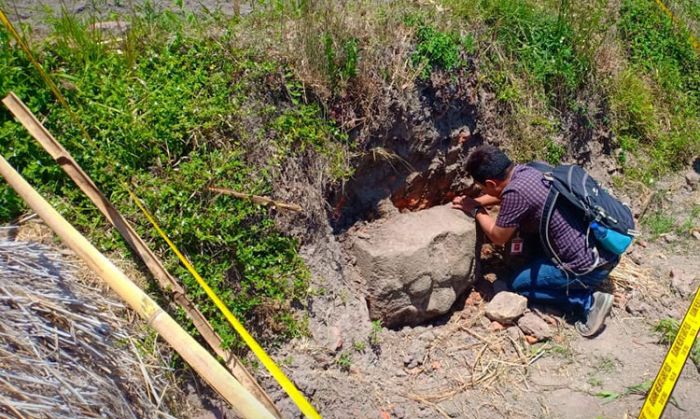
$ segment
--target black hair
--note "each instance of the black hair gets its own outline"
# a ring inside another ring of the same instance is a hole
[[[473,150],[466,161],[466,170],[476,182],[483,184],[487,180],[504,180],[508,175],[509,170],[512,166],[512,162],[504,152],[494,146],[488,145],[482,145]]]

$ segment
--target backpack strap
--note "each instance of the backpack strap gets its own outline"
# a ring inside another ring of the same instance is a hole
[[[543,206],[542,214],[539,229],[539,235],[542,246],[548,258],[558,267],[568,273],[572,273],[561,261],[556,254],[549,238],[549,226],[556,202],[559,196],[559,192],[554,188],[550,186],[548,195]]]
[[[539,229],[539,234],[541,243],[546,255],[553,263],[567,274],[573,275],[574,277],[587,274],[597,268],[600,261],[598,251],[594,245],[593,251],[595,255],[595,260],[590,268],[581,273],[576,273],[565,265],[557,255],[551,243],[549,235],[549,227],[554,210],[560,193],[552,184],[551,177],[545,173],[544,178],[550,182],[550,186],[548,195],[543,205],[542,214]],[[588,230],[586,234],[588,241]]]

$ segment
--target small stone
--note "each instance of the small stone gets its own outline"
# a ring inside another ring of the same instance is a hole
[[[530,335],[535,336],[539,340],[550,339],[554,334],[552,328],[540,317],[533,313],[527,313],[518,320],[518,327],[520,327],[526,335]]]
[[[671,288],[678,294],[683,297],[689,296],[692,292],[691,286],[692,280],[686,276],[683,272],[675,268],[670,270],[671,284]]]
[[[494,298],[485,306],[485,315],[491,320],[497,321],[503,324],[509,324],[522,315],[527,307],[527,299],[523,296],[510,292],[500,292],[494,296]]]
[[[637,265],[640,266],[643,264],[643,260],[642,256],[640,252],[636,250],[635,250],[628,254],[630,260]]]
[[[509,337],[513,340],[517,342],[521,339],[522,339],[524,335],[522,331],[519,327],[515,326],[511,326],[506,329],[506,332]]]
[[[638,246],[639,246],[643,248],[647,248],[649,243],[644,240],[640,239],[635,242]]]
[[[490,272],[483,275],[484,280],[485,280],[493,284],[494,283],[498,280],[497,277],[498,276],[494,273]]]
[[[700,240],[700,231],[696,230],[695,229],[692,233],[692,235],[696,240]]]
[[[668,243],[672,243],[677,241],[678,239],[678,238],[675,234],[671,233],[669,233],[663,236],[664,240]]]
[[[644,316],[648,315],[650,311],[650,306],[646,303],[642,301],[638,298],[631,298],[627,300],[626,308],[627,312],[633,315],[637,315]]]
[[[685,176],[686,183],[691,187],[691,189],[695,190],[697,189],[699,184],[700,184],[700,174],[695,171],[696,170],[692,170],[688,172],[687,172]]]
[[[474,290],[470,292],[470,293],[466,300],[465,304],[475,306],[480,304],[483,300],[482,296],[476,291]]]
[[[406,414],[404,409],[400,406],[397,406],[393,408],[394,417],[397,419],[402,419],[406,417]]]
[[[409,366],[413,361],[413,359],[412,355],[408,354],[404,357],[404,359],[403,361],[405,366]]]
[[[331,343],[329,347],[330,350],[336,352],[343,348],[344,340],[341,331],[338,327],[331,327],[330,332],[330,341]]]
[[[525,335],[524,339],[528,344],[532,345],[538,342],[539,340],[534,336],[529,335]]]
[[[502,324],[497,321],[492,321],[489,327],[490,330],[494,332],[498,332],[503,330],[506,328]]]

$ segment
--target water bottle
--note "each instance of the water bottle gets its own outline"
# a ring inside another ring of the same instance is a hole
[[[622,255],[632,242],[633,237],[629,236],[608,228],[595,222],[591,222],[590,227],[593,232],[594,236],[601,245],[606,249],[618,255]]]

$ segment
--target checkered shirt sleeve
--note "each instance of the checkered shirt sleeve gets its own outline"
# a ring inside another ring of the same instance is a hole
[[[530,208],[528,202],[519,191],[511,189],[504,191],[501,197],[501,205],[499,213],[496,220],[496,226],[503,228],[507,228],[518,227],[526,216]]]

